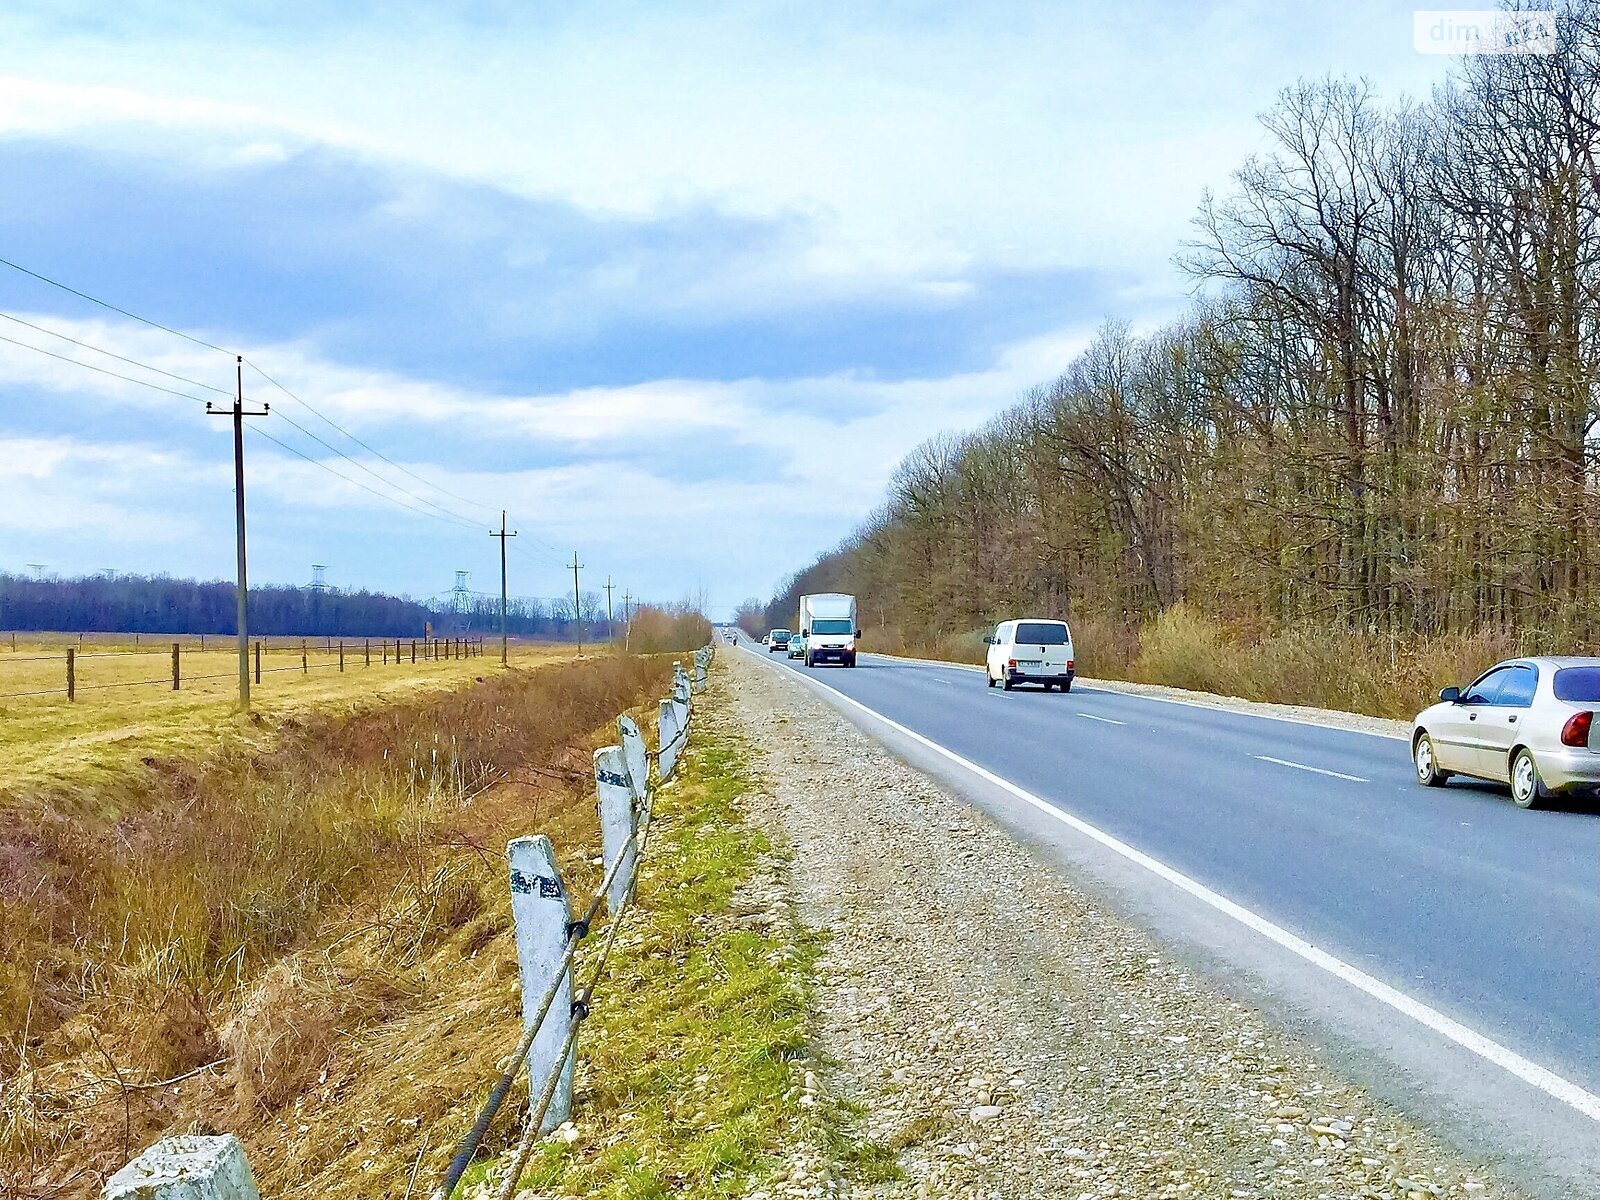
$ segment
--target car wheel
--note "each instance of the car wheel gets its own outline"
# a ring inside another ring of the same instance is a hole
[[[985,673],[986,679],[986,686],[991,689],[995,687],[997,682],[993,676],[986,669]]]
[[[1421,733],[1415,740],[1413,747],[1413,760],[1418,782],[1425,787],[1442,787],[1449,779],[1449,775],[1438,767],[1434,748],[1428,733]]]
[[[1009,678],[1005,678],[1001,681],[1003,690],[1008,691],[1013,690],[1013,681]]]
[[[1512,760],[1510,777],[1513,802],[1519,807],[1526,809],[1534,808],[1547,799],[1549,794],[1540,777],[1536,762],[1531,752],[1525,748],[1517,751]]]

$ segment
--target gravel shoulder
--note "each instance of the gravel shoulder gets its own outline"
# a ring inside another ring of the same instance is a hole
[[[1410,740],[1412,726],[1405,721],[1315,707],[1264,702],[1160,685],[1082,677],[1076,681],[1080,686],[1268,718],[1293,721],[1405,740]],[[918,659],[895,655],[877,655],[884,658],[894,658],[976,671],[982,671],[981,666],[937,660]]]
[[[1126,924],[978,812],[902,762],[798,683],[739,654],[719,658],[716,706],[746,744],[763,791],[749,799],[751,817],[788,855],[779,883],[799,921],[829,939],[818,965],[816,1031],[818,1086],[849,1113],[857,1135],[893,1152],[902,1178],[852,1185],[855,1195],[939,1197],[1284,1197],[1416,1200],[1432,1196],[1521,1197],[1521,1193],[1336,1075],[1317,1055],[1169,959],[1149,935]],[[776,1190],[815,1196],[837,1189],[797,1179]]]

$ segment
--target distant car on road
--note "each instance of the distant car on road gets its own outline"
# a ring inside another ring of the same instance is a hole
[[[789,639],[787,648],[788,658],[793,659],[805,658],[806,652],[806,638],[800,634],[792,634]]]
[[[768,653],[786,649],[791,638],[791,632],[786,629],[772,629],[765,639]]]
[[[1418,782],[1429,787],[1441,786],[1456,774],[1510,785],[1513,803],[1529,809],[1556,794],[1600,787],[1600,657],[1531,657],[1499,663],[1465,688],[1448,687],[1441,691],[1439,701],[1416,716],[1412,737],[1412,758]]]
[[[984,639],[988,646],[986,666],[988,687],[999,685],[1008,691],[1017,683],[1040,683],[1047,692],[1053,685],[1065,692],[1070,691],[1075,672],[1074,650],[1070,630],[1065,622],[1053,619],[1032,618],[1001,622],[992,634]]]

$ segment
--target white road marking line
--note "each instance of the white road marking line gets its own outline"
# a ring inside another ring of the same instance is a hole
[[[804,675],[808,683],[874,719],[1138,865],[1269,940],[1570,1107],[1600,1124],[1600,1097],[1310,943],[1273,922],[1227,898],[1186,875],[1075,816],[1053,806],[1024,789],[833,688]]]
[[[1214,712],[1308,726],[1319,729],[1409,742],[1410,735],[1335,725],[1309,718],[1255,711],[1229,705],[1226,697],[1218,697],[1219,703],[1211,703],[1123,690],[1113,686],[1117,681],[1101,680],[1083,680],[1084,690],[1126,697],[1130,699],[1181,705]],[[868,656],[949,669],[979,671],[985,668],[963,664],[893,655],[873,654]],[[1097,682],[1107,686],[1097,688],[1093,685]]]
[[[1354,782],[1367,783],[1369,779],[1341,772],[1307,765],[1266,755],[1255,755],[1254,758],[1266,762]]]
[[[1075,715],[1088,719],[1121,726],[1126,724],[1126,722],[1104,717],[1088,713],[1080,712]]]

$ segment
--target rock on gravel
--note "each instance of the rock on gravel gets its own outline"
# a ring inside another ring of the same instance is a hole
[[[751,816],[792,855],[792,868],[780,881],[801,922],[830,936],[819,967],[814,1084],[851,1103],[860,1134],[894,1151],[905,1178],[853,1186],[853,1194],[971,1198],[1026,1197],[1201,1197],[1408,1200],[1415,1196],[1515,1197],[1522,1195],[1335,1075],[1316,1055],[1168,959],[1149,935],[1124,923],[973,809],[888,753],[798,682],[735,653],[718,659],[722,685],[709,695],[712,719],[746,737],[766,793],[749,798]]]

